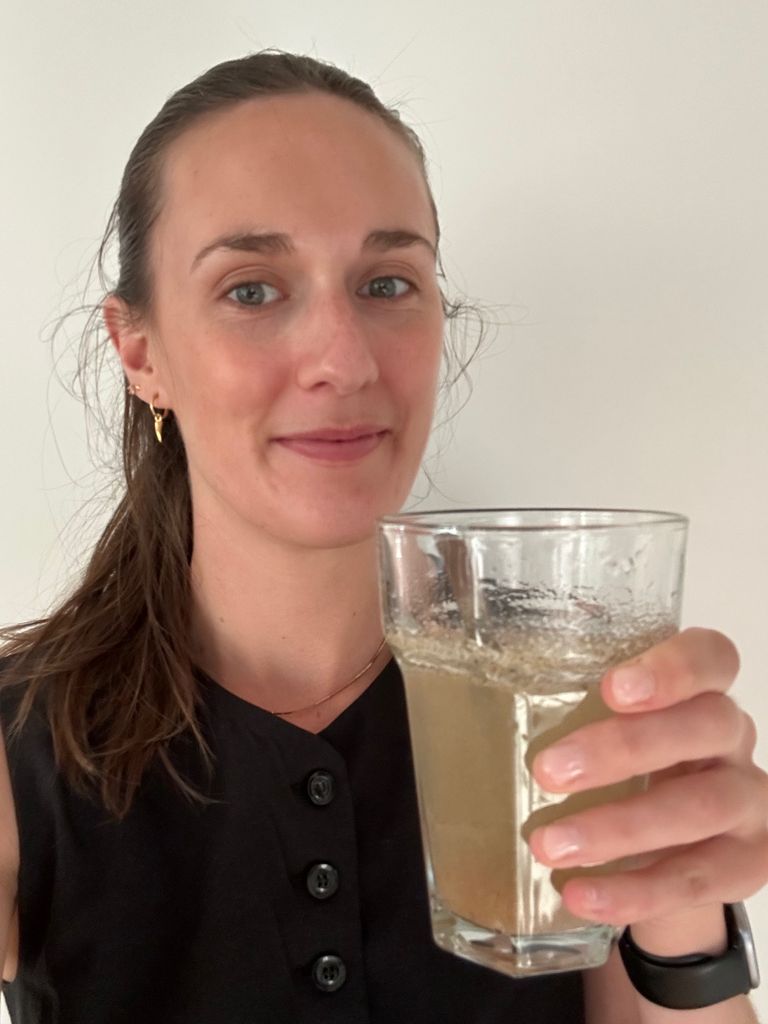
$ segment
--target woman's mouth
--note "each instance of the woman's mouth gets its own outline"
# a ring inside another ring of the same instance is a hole
[[[300,455],[324,462],[343,463],[359,460],[374,451],[390,432],[386,429],[364,427],[348,429],[330,429],[276,438],[276,443]]]

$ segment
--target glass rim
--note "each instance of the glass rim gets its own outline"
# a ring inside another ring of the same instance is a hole
[[[552,532],[611,531],[647,526],[668,525],[689,526],[689,518],[683,514],[660,510],[581,507],[491,507],[487,508],[457,508],[405,513],[380,517],[378,523],[380,530],[402,529],[415,533],[451,533],[456,531],[494,533]],[[607,518],[583,523],[560,523],[552,522],[511,524],[482,522],[482,517],[498,514],[518,514],[522,513],[559,514],[581,514]],[[479,517],[474,523],[471,517]],[[618,517],[613,521],[608,517]]]

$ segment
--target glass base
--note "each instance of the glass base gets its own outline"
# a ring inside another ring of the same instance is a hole
[[[448,910],[433,895],[431,916],[433,936],[436,943],[443,950],[499,972],[515,977],[524,977],[580,970],[605,964],[619,931],[608,925],[585,923],[584,927],[561,933],[529,935],[511,935],[495,932],[466,920]]]

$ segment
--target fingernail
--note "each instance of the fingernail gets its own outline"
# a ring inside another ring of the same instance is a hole
[[[593,884],[585,887],[582,893],[582,900],[586,907],[592,910],[600,912],[608,909],[609,901],[603,888]]]
[[[648,700],[655,693],[655,682],[653,677],[647,669],[639,665],[618,667],[612,674],[611,686],[614,699],[618,705],[628,706]]]
[[[544,829],[542,836],[542,847],[548,859],[558,860],[577,853],[581,849],[582,838],[576,829],[570,826],[553,825]]]
[[[547,749],[539,755],[539,768],[552,780],[557,783],[565,783],[584,775],[584,755],[582,749],[574,743],[562,743]]]

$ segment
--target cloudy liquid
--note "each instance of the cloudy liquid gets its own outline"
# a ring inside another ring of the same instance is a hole
[[[444,909],[492,932],[530,936],[565,932],[585,924],[564,908],[559,891],[567,877],[618,869],[616,864],[554,872],[534,859],[525,839],[535,828],[582,809],[628,796],[646,787],[642,776],[616,785],[565,796],[540,789],[528,769],[537,752],[578,727],[613,714],[599,696],[598,683],[606,668],[642,651],[676,630],[668,624],[658,624],[642,633],[553,640],[552,634],[526,635],[504,644],[502,656],[452,648],[421,638],[396,637],[393,642],[404,676],[424,843],[432,895]]]

